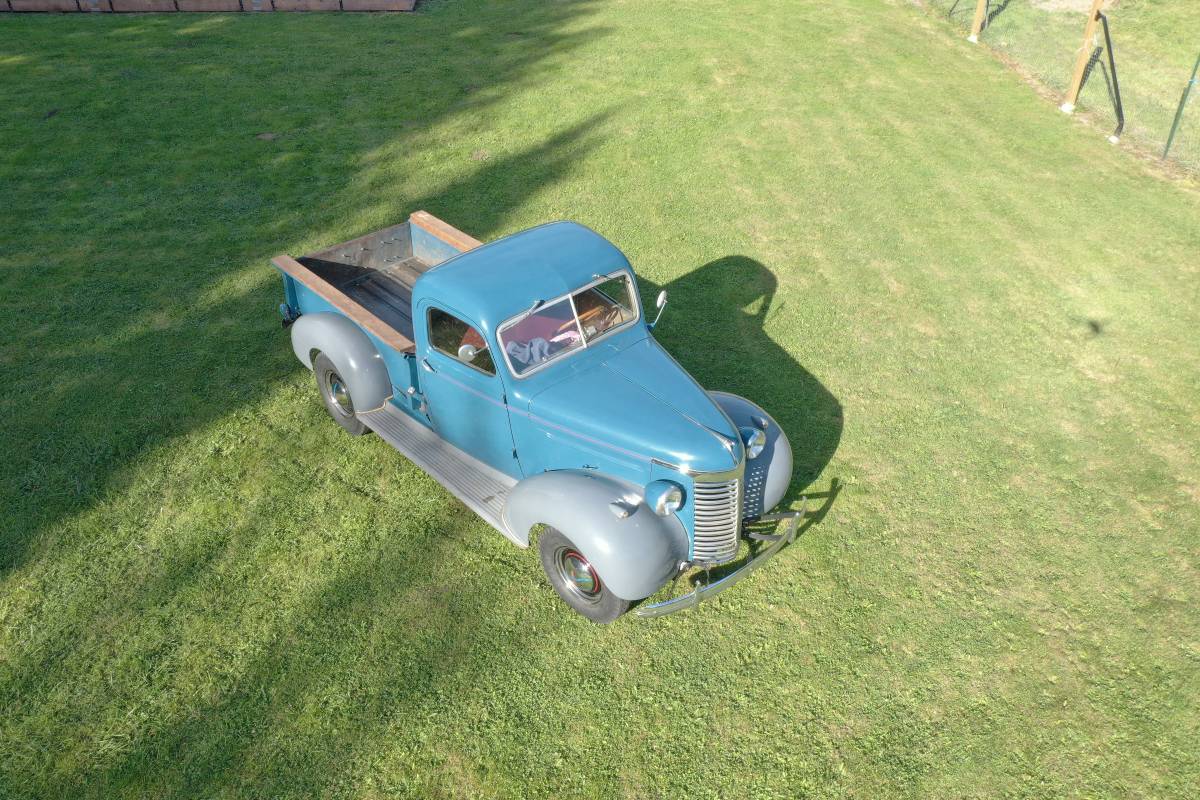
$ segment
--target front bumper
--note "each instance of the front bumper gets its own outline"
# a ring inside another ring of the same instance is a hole
[[[780,550],[795,539],[798,527],[807,512],[806,498],[800,510],[766,515],[758,518],[758,522],[788,521],[786,529],[781,533],[772,535],[753,533],[747,534],[750,538],[770,543],[768,547],[737,570],[715,581],[698,585],[689,593],[653,604],[638,607],[634,613],[643,618],[654,618],[691,608],[732,587],[775,556]]]

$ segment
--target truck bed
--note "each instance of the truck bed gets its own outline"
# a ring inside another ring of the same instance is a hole
[[[412,288],[419,276],[432,266],[414,255],[390,257],[378,265],[358,266],[315,256],[301,257],[298,261],[375,316],[408,338],[413,339],[413,324],[411,314]]]
[[[431,266],[413,255],[385,268],[370,270],[351,278],[337,288],[376,316],[409,338],[413,339],[413,323],[411,315],[411,290],[418,276]],[[319,270],[309,263],[309,267],[319,274]]]
[[[412,288],[421,274],[441,262],[481,243],[424,211],[414,212],[407,221],[299,258],[282,255],[272,261],[287,277],[297,280],[395,349],[408,350],[413,348]]]

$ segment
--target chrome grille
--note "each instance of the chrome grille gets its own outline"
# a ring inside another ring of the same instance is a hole
[[[696,482],[693,489],[694,537],[693,560],[719,563],[733,558],[737,553],[741,516],[740,479],[734,479],[717,482]]]

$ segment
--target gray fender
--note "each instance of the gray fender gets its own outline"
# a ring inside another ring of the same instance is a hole
[[[779,425],[761,407],[742,397],[725,392],[711,391],[709,395],[738,427],[754,426],[753,417],[758,416],[767,421],[766,429],[767,443],[762,453],[755,459],[747,461],[745,477],[744,512],[747,516],[757,516],[767,513],[782,500],[791,482],[793,467],[792,452],[788,438]]]
[[[651,595],[675,575],[679,563],[687,559],[688,539],[684,525],[674,516],[660,517],[643,502],[642,487],[613,477],[582,470],[562,470],[542,473],[524,479],[509,491],[502,515],[507,530],[523,545],[528,545],[530,529],[539,523],[553,527],[571,540],[597,571],[601,579],[616,596],[633,602]],[[628,517],[619,518],[609,506],[615,501],[626,503],[633,510]]]
[[[386,366],[372,341],[357,325],[347,318],[332,312],[321,312],[301,315],[291,327],[291,341],[295,355],[309,370],[313,369],[312,357],[313,351],[320,351],[331,360],[346,383],[356,410],[361,412],[379,408],[392,393],[391,383]]]

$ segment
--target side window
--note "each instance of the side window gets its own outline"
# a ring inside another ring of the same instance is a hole
[[[428,326],[430,341],[433,347],[446,355],[469,365],[489,375],[495,375],[495,366],[489,349],[486,342],[477,330],[451,314],[436,308],[431,308],[428,313]]]

